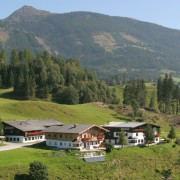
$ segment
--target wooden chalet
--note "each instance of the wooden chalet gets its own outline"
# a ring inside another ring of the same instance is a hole
[[[62,149],[69,149],[67,148],[74,149],[81,149],[85,148],[89,149],[98,148],[105,138],[104,133],[109,131],[104,128],[96,125],[90,124],[66,124],[62,126],[53,126],[48,128],[44,130],[46,137],[46,145]]]
[[[45,140],[45,133],[41,130],[43,130],[51,126],[57,125],[55,126],[61,126],[63,123],[53,119],[47,119],[45,120],[26,120],[8,121],[3,121],[3,131],[7,141],[12,142],[25,143],[30,142],[41,141]]]

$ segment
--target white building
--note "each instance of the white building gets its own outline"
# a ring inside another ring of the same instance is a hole
[[[43,130],[51,126],[57,125],[61,126],[62,124],[62,123],[56,120],[52,119],[48,119],[44,120],[27,120],[9,121],[3,121],[3,131],[7,141],[9,142],[22,143],[34,142],[39,141],[44,141],[45,139],[45,133],[41,130]]]
[[[105,132],[107,132],[109,131],[103,128],[103,127],[91,124],[65,124],[62,126],[53,126],[46,129],[44,131],[46,135],[46,145],[62,149],[82,149],[84,148],[89,149],[98,148],[101,144],[103,141],[105,136],[104,135]]]
[[[124,131],[126,136],[127,140],[129,146],[141,145],[146,143],[146,139],[144,133],[144,131],[148,123],[144,122],[110,122],[102,126],[103,127],[109,130],[109,132],[105,134],[105,140],[106,142],[110,142],[114,144],[120,144],[119,139],[119,138],[121,131]],[[154,135],[154,143],[159,143],[160,139],[159,138],[159,128],[161,127],[153,124],[150,124],[152,127]]]

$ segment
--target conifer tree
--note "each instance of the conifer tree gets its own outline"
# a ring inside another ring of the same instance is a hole
[[[174,126],[171,126],[170,133],[169,131],[168,138],[172,139],[172,140],[176,138],[176,134]]]
[[[124,146],[125,145],[127,145],[127,139],[125,135],[125,132],[123,131],[121,131],[119,137],[119,143],[121,146],[122,149]]]
[[[5,61],[7,61],[6,58],[6,54],[5,49],[2,49],[1,53],[0,54],[0,71],[3,67],[4,66],[5,66],[7,62]]]
[[[19,54],[17,50],[15,49],[14,48],[11,52],[10,59],[10,64],[14,67],[18,66],[19,64]]]
[[[148,144],[152,141],[153,141],[154,137],[154,135],[152,127],[150,124],[147,124],[147,125],[144,132],[146,141],[147,145]]]

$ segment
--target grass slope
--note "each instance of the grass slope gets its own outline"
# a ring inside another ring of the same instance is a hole
[[[40,101],[24,101],[14,100],[12,95],[11,93],[12,89],[7,89],[9,90],[0,90],[0,118],[3,120],[19,120],[24,119],[22,120],[31,119],[43,119],[52,118],[56,119],[65,123],[88,123],[103,124],[107,122],[108,121],[115,121],[127,119],[127,118],[121,115],[119,115],[113,111],[105,108],[100,107],[97,103],[92,103],[80,105],[64,105],[50,102]]]
[[[142,148],[138,147],[125,148],[121,150],[115,150],[108,154],[107,154],[105,162],[85,163],[82,159],[75,155],[79,153],[78,151],[58,151],[46,149],[43,149],[43,147],[35,148],[23,148],[4,152],[0,152],[0,157],[1,161],[0,166],[0,179],[14,179],[15,174],[27,174],[29,167],[29,163],[35,160],[41,161],[47,165],[50,180],[63,179],[127,179],[137,180],[138,179],[146,179],[150,180],[159,179],[164,176],[169,172],[172,179],[176,180],[180,177],[179,164],[177,164],[179,158],[179,154],[180,146],[173,148],[171,142],[170,144],[160,145]]]
[[[35,160],[43,161],[47,165],[50,178],[51,180],[60,179],[135,179],[161,179],[161,177],[167,175],[170,169],[171,177],[176,180],[180,177],[179,164],[176,163],[179,157],[180,147],[176,146],[174,149],[170,143],[165,145],[160,145],[151,147],[141,148],[139,147],[125,148],[121,150],[115,150],[106,156],[106,162],[96,163],[86,163],[81,159],[74,155],[78,152],[74,151],[69,152],[63,151],[55,151],[43,146],[15,149],[17,150],[4,151],[0,152],[0,179],[14,179],[15,174],[28,174],[29,163]],[[12,89],[8,89],[4,90],[0,90],[0,117],[4,120],[11,119],[39,119],[54,118],[66,123],[91,123],[102,124],[108,121],[117,121],[121,120],[123,121],[128,119],[128,117],[118,114],[111,110],[101,107],[96,103],[85,104],[81,105],[62,105],[54,103],[41,101],[21,101],[13,99]],[[160,114],[149,112],[145,112],[145,120],[162,125],[162,131],[167,134],[169,127],[169,122],[166,116]]]

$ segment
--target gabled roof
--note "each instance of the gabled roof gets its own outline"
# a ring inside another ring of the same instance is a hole
[[[149,124],[147,122],[110,122],[102,126],[105,127],[111,127],[126,128],[134,128],[144,125]],[[152,124],[149,125],[151,125],[156,127],[160,127],[160,126]]]
[[[43,119],[41,120],[25,120],[9,121],[3,121],[3,123],[9,125],[18,129],[27,132],[25,131],[30,131],[43,130],[48,127],[56,125],[58,126],[63,125],[63,123],[53,119],[47,119],[43,120]]]
[[[48,132],[61,133],[71,133],[80,134],[87,130],[91,128],[96,127],[104,131],[109,131],[99,126],[97,126],[93,124],[65,124],[62,126],[53,126],[48,128],[44,130],[44,132]]]

